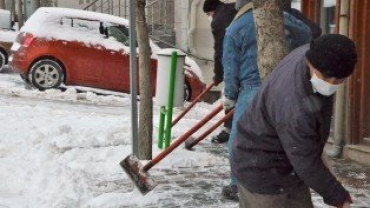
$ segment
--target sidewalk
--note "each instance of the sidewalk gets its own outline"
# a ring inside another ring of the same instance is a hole
[[[223,199],[221,195],[221,187],[228,183],[228,164],[215,167],[196,167],[179,169],[175,171],[170,169],[164,170],[153,169],[151,172],[153,179],[157,181],[158,185],[153,191],[162,196],[154,205],[144,207],[151,208],[159,207],[168,208],[181,208],[185,207],[198,208],[238,208],[238,203]],[[370,167],[365,167],[346,160],[338,159],[336,160],[330,160],[334,170],[338,175],[339,180],[342,181],[350,192],[353,200],[352,208],[370,208]],[[206,151],[216,156],[227,157],[226,145],[217,145],[211,144],[208,140],[202,143],[195,147],[194,151]],[[312,193],[315,208],[327,208],[331,207],[324,204],[321,197],[314,193]]]

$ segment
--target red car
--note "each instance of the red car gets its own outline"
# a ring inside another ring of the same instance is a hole
[[[35,87],[41,90],[53,88],[58,88],[61,84],[91,87],[129,93],[130,86],[129,73],[129,53],[128,22],[126,19],[110,15],[86,11],[61,8],[40,8],[34,13],[22,28],[18,36],[11,49],[12,53],[9,59],[9,64],[15,72],[19,73],[23,80],[30,83]],[[197,64],[189,58],[186,58],[185,65],[185,99],[190,101],[199,95],[205,87],[205,84],[201,81],[202,77],[201,72]],[[152,71],[152,76],[153,96],[155,91],[157,59],[156,53],[160,48],[151,41],[152,57],[151,61]]]

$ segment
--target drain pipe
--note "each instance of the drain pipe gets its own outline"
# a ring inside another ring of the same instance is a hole
[[[335,105],[334,128],[334,140],[332,148],[327,153],[328,157],[336,158],[340,156],[342,152],[345,141],[344,142],[345,116],[346,99],[345,101],[346,93],[346,82],[337,90],[336,95]],[[339,33],[348,37],[349,35],[349,16],[350,10],[349,8],[350,0],[340,0],[340,4],[339,29]]]
[[[197,27],[197,9],[200,2],[200,0],[193,0],[191,4],[191,8],[190,27],[188,35],[188,48],[191,53],[198,56],[197,51],[194,46],[194,34]]]

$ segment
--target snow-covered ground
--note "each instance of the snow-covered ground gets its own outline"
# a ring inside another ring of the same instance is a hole
[[[103,208],[148,207],[239,207],[236,203],[221,199],[220,192],[220,187],[228,181],[228,162],[224,154],[215,154],[200,147],[196,151],[188,152],[182,145],[149,172],[160,183],[154,190],[143,197],[134,187],[119,165],[120,161],[131,153],[130,96],[103,96],[92,93],[76,93],[75,88],[69,88],[65,93],[58,90],[50,90],[43,92],[30,88],[22,81],[18,75],[10,73],[1,73],[0,78],[0,187],[0,208]],[[173,128],[173,136],[178,137],[192,126],[217,105],[201,103]],[[154,134],[157,135],[158,121],[158,108],[154,108]],[[315,206],[321,208],[326,207],[318,197],[314,195]],[[153,147],[153,156],[160,152],[155,141]],[[369,203],[365,201],[357,207],[368,207]],[[183,109],[175,109],[176,115]],[[209,140],[202,143],[210,145]]]

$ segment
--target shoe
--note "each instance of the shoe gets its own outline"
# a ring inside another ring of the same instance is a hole
[[[212,137],[211,142],[214,143],[218,143],[218,144],[227,142],[229,140],[229,136],[230,134],[223,130],[224,131],[222,131],[217,135]]]
[[[223,197],[230,200],[237,201],[239,200],[238,195],[238,189],[236,185],[227,185],[222,188],[222,193]]]

